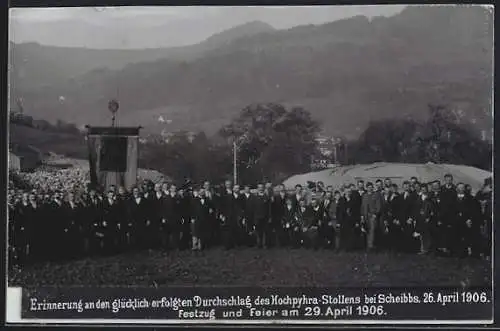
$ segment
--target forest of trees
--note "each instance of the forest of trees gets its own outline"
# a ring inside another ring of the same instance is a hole
[[[492,163],[492,142],[487,139],[483,140],[479,134],[471,129],[470,124],[462,124],[448,107],[440,105],[429,105],[427,121],[421,122],[410,119],[388,119],[371,123],[357,140],[349,142],[347,148],[348,154],[345,162],[350,164],[361,163],[369,163],[381,161],[390,162],[417,163],[424,163],[428,162],[439,163],[464,164],[491,171]]]

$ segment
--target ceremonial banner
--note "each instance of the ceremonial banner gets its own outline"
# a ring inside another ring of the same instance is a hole
[[[89,159],[90,177],[92,185],[104,189],[108,188],[110,185],[123,186],[129,190],[135,185],[137,180],[138,158],[138,140],[140,127],[88,127],[87,138],[89,154]]]

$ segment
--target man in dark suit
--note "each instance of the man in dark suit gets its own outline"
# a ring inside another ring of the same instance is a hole
[[[411,183],[406,180],[403,184],[403,192],[401,193],[400,208],[400,221],[402,225],[402,228],[404,240],[404,244],[403,251],[408,252],[414,252],[417,248],[414,243],[415,243],[413,235],[415,231],[416,222],[414,214],[418,197],[417,193],[411,190]]]
[[[352,247],[353,229],[352,223],[348,222],[346,211],[346,202],[345,198],[341,195],[340,191],[335,191],[334,194],[333,199],[328,203],[326,207],[328,218],[328,225],[332,232],[335,250],[338,251],[342,249],[348,250]],[[330,198],[328,195],[328,201]]]
[[[118,194],[116,196],[116,202],[118,206],[119,213],[117,227],[117,240],[116,238],[117,246],[117,251],[125,251],[129,249],[127,233],[128,233],[129,222],[128,215],[128,207],[129,195],[124,186],[120,186],[118,190]]]
[[[210,182],[211,181],[205,181],[203,185],[203,190],[205,197],[209,202],[213,211],[209,218],[209,226],[206,228],[208,232],[207,237],[204,244],[208,247],[212,247],[216,246],[220,243],[221,235],[220,220],[218,216],[219,214],[219,200],[215,190]]]
[[[492,229],[492,179],[491,177],[485,180],[482,189],[477,193],[475,198],[478,202],[480,207],[480,221],[479,221],[483,244],[481,246],[481,255],[488,259],[491,257]]]
[[[441,190],[441,185],[439,180],[436,180],[431,183],[431,189],[428,193],[429,199],[433,205],[433,215],[431,216],[430,227],[431,244],[430,251],[432,253],[437,253],[440,242],[441,241],[440,234],[443,230],[443,226],[441,220],[440,210],[441,198],[440,194]]]
[[[169,195],[164,198],[164,221],[162,220],[163,227],[162,230],[167,239],[163,244],[165,245],[164,247],[168,249],[172,248],[175,249],[179,248],[180,238],[181,240],[180,207],[180,202],[179,198],[177,194],[177,190],[176,186],[172,184],[169,190]]]
[[[178,193],[179,205],[180,229],[181,240],[180,241],[179,246],[182,250],[190,248],[192,243],[191,241],[191,237],[190,222],[191,218],[190,213],[190,206],[192,199],[192,193],[185,189],[180,189]]]
[[[410,179],[410,190],[416,190],[417,184],[419,184],[418,178],[414,176],[413,175]]]
[[[345,249],[360,249],[364,247],[365,243],[365,234],[363,226],[361,223],[361,208],[362,198],[359,192],[356,188],[356,185],[352,184],[346,186],[344,195],[345,201],[345,222],[343,222],[352,228],[352,238],[342,238],[341,241],[352,243]]]
[[[108,190],[106,198],[103,202],[103,219],[102,226],[99,232],[103,234],[103,254],[112,254],[117,252],[117,243],[119,230],[120,216],[120,208],[115,199],[115,194],[113,190]]]
[[[368,182],[366,185],[367,192],[363,195],[361,208],[362,212],[362,222],[366,227],[367,233],[367,237],[366,248],[369,252],[375,248],[375,235],[377,231],[378,220],[380,215],[381,207],[381,200],[379,194],[376,192],[374,192],[374,188],[372,183]]]
[[[292,198],[288,197],[285,201],[285,205],[281,222],[281,227],[283,230],[281,231],[280,244],[282,247],[286,246],[290,246],[297,249],[300,245],[301,228],[298,222],[297,212],[294,206]]]
[[[296,185],[295,186],[295,193],[292,198],[292,201],[296,210],[298,210],[299,206],[301,200],[304,199],[304,191],[302,185],[298,184]]]
[[[141,194],[138,187],[134,187],[132,190],[132,195],[128,203],[128,217],[129,221],[127,229],[128,237],[131,246],[134,246],[141,249],[147,248],[151,248],[150,243],[151,240],[155,234],[149,217],[150,213],[147,209],[149,207],[146,201]]]
[[[317,249],[319,245],[319,241],[318,228],[319,225],[312,207],[311,206],[307,206],[305,200],[301,200],[299,203],[299,208],[297,211],[298,220],[298,224],[300,224],[301,234],[301,244],[308,248],[312,248]],[[311,201],[315,201],[314,199]]]
[[[82,253],[84,244],[82,239],[83,225],[83,208],[80,204],[76,202],[74,192],[69,192],[67,196],[67,201],[64,202],[62,208],[64,223],[65,223],[63,235],[64,249],[66,258],[74,258],[80,256]]]
[[[383,188],[381,210],[380,215],[379,230],[376,237],[377,246],[385,250],[390,250],[392,242],[391,241],[391,232],[390,234],[392,219],[393,221],[391,198],[393,194],[392,191],[392,187],[388,186],[384,186]]]
[[[454,226],[455,229],[454,234],[458,237],[455,249],[452,252],[457,256],[469,256],[480,257],[480,246],[479,246],[481,238],[480,227],[480,206],[476,200],[466,192],[465,183],[459,183],[456,188],[457,193],[456,202],[456,209],[457,217]]]
[[[431,240],[432,240],[431,233],[431,222],[435,211],[434,210],[435,205],[432,202],[427,191],[427,187],[423,186],[421,189],[421,194],[415,202],[415,207],[416,211],[415,213],[416,225],[414,235],[414,237],[418,238],[420,245],[419,254],[428,254],[432,245]]]
[[[254,245],[255,231],[253,202],[254,197],[251,193],[250,186],[245,184],[244,191],[242,197],[243,215],[242,224],[241,222],[243,231],[242,236],[243,243],[249,246]]]
[[[154,228],[155,226],[153,222],[155,218],[154,197],[155,193],[154,192],[154,187],[155,186],[148,182],[143,185],[142,195],[143,201],[146,206],[145,210],[147,214],[146,217],[151,223],[150,227]],[[150,238],[149,240],[153,242],[157,241],[157,238]]]
[[[242,223],[245,213],[244,197],[241,193],[240,186],[235,184],[233,188],[233,193],[231,201],[231,216],[235,222],[236,225],[234,239],[236,246],[241,246],[245,241],[245,231],[244,233],[245,228]]]
[[[265,187],[264,191],[266,195],[267,194],[269,198],[272,198],[274,194],[273,186],[272,182],[268,181],[265,183]]]
[[[205,189],[201,188],[195,198],[193,199],[191,207],[192,207],[191,216],[192,250],[197,251],[202,250],[205,246],[205,240],[210,234],[207,228],[211,226],[210,222],[212,217],[213,217],[214,209],[212,205],[212,201],[206,197]]]
[[[222,240],[224,245],[225,249],[230,249],[234,247],[236,243],[236,239],[238,234],[238,220],[234,213],[235,209],[233,205],[235,203],[234,198],[234,194],[232,184],[228,179],[225,183],[224,191],[221,193],[219,201],[219,216],[221,223]],[[240,194],[235,193],[238,198]],[[235,188],[239,190],[238,186]]]
[[[403,232],[403,228],[404,216],[402,213],[402,196],[399,192],[398,184],[392,184],[391,186],[392,188],[388,204],[388,211],[387,215],[388,217],[389,239],[388,237],[390,251],[394,252],[403,251],[404,239]]]
[[[362,197],[366,191],[365,183],[364,180],[359,180],[358,179],[357,186],[356,190],[358,194]]]
[[[257,193],[254,197],[252,205],[253,205],[253,223],[255,226],[257,237],[257,248],[267,248],[269,238],[266,238],[270,221],[270,199],[265,193],[263,184],[258,184],[257,189]]]
[[[65,258],[65,251],[61,247],[63,243],[62,241],[64,237],[64,229],[66,228],[64,210],[63,208],[62,195],[61,191],[57,191],[53,194],[53,198],[50,204],[50,223],[48,224],[49,232],[54,234],[53,235],[54,240],[48,242],[50,253],[50,258],[57,260]]]
[[[168,231],[169,231],[167,222],[168,218],[168,214],[170,211],[170,207],[167,202],[167,196],[164,196],[161,183],[156,183],[154,186],[154,192],[149,202],[151,210],[150,209],[151,217],[151,230],[154,232],[155,236],[150,239],[154,248],[166,248],[168,245]]]
[[[232,185],[231,181],[227,180],[224,183],[224,187],[219,195],[218,202],[217,210],[218,214],[217,217],[220,222],[221,234],[223,246],[227,249],[232,248],[229,229],[231,222],[230,218],[231,208],[232,189]]]
[[[85,209],[84,228],[84,232],[86,233],[87,241],[87,254],[92,255],[100,252],[101,248],[101,239],[98,233],[98,229],[100,229],[100,224],[102,224],[102,201],[98,198],[96,190],[93,188],[89,188],[89,196],[87,200]]]
[[[315,197],[311,198],[311,203],[310,207],[313,220],[312,219],[312,224],[317,227],[317,238],[312,242],[312,246],[315,248],[325,247],[324,248],[330,247],[327,242],[328,238],[328,222],[325,213],[325,211],[319,199]]]
[[[286,243],[284,242],[285,236],[282,222],[284,217],[287,197],[284,185],[281,184],[277,186],[277,194],[275,194],[271,203],[271,221],[270,228],[271,226],[271,231],[274,235],[274,239],[277,246],[282,246]]]
[[[17,220],[17,208],[15,198],[15,192],[10,192],[8,198],[8,243],[7,241],[8,247],[8,252],[7,250],[8,258],[8,263],[9,267],[10,267],[17,263],[17,260],[15,248],[15,239],[17,239],[18,235],[16,231],[16,225],[15,221]]]
[[[441,242],[440,240],[439,250],[445,254],[449,254],[453,251],[457,251],[459,244],[459,239],[457,234],[456,236],[457,229],[455,225],[457,216],[457,194],[455,186],[453,182],[453,176],[449,174],[444,175],[445,184],[441,187],[440,198],[440,208],[439,212],[440,218],[439,222],[440,228],[440,234]]]
[[[25,193],[22,196],[21,202],[17,205],[17,209],[13,227],[14,230],[12,235],[13,237],[14,249],[16,253],[16,264],[21,266],[27,263],[30,257],[30,248],[33,236],[33,229],[36,222],[41,221],[37,219],[36,212],[38,208],[34,194]]]

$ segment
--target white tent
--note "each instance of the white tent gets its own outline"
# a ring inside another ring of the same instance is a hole
[[[287,179],[283,183],[287,189],[291,189],[297,184],[306,185],[308,181],[316,182],[321,181],[327,186],[332,184],[336,189],[343,184],[350,183],[355,183],[359,180],[370,181],[374,182],[375,180],[389,178],[395,183],[401,186],[404,181],[408,180],[412,177],[416,177],[420,182],[429,182],[435,180],[439,180],[443,181],[445,174],[450,173],[454,178],[455,183],[462,182],[470,184],[473,190],[475,191],[481,188],[485,179],[492,176],[491,172],[469,166],[462,165],[436,164],[431,163],[423,164],[387,163],[373,163],[375,164],[344,166],[340,166],[316,172],[312,172],[304,174],[295,175]]]

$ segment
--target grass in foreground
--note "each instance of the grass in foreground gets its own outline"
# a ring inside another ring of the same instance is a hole
[[[491,264],[485,260],[445,258],[429,256],[405,255],[393,255],[385,253],[366,254],[362,252],[336,253],[329,251],[323,251],[276,249],[269,250],[247,249],[225,251],[220,248],[196,253],[189,251],[163,253],[159,252],[147,252],[131,253],[108,257],[90,258],[64,263],[42,263],[26,267],[21,270],[13,271],[9,274],[9,286],[74,285],[159,286],[173,285],[276,286],[358,286],[363,287],[408,286],[488,286],[491,282]]]

